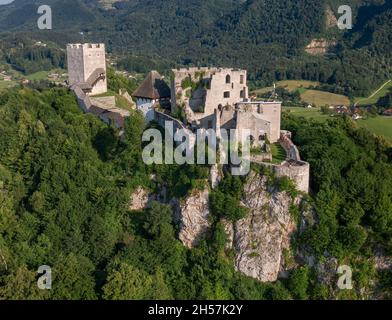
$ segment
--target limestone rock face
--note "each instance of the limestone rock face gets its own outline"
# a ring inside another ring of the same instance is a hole
[[[327,53],[329,49],[330,49],[336,45],[336,41],[332,41],[324,39],[313,39],[311,42],[305,49],[306,52],[313,55],[323,55]]]
[[[156,198],[155,196],[148,193],[144,188],[140,187],[138,187],[132,194],[130,198],[130,204],[128,209],[132,211],[141,211],[149,207],[149,206]]]
[[[210,213],[209,208],[209,193],[208,188],[202,191],[194,190],[191,195],[181,202],[174,205],[175,209],[175,217],[180,226],[179,238],[186,247],[192,248],[198,244],[201,238],[208,230],[210,225],[208,219]]]
[[[246,275],[257,279],[263,282],[272,282],[277,280],[284,263],[283,253],[284,249],[289,249],[291,236],[296,230],[296,224],[290,213],[291,198],[286,192],[278,192],[267,187],[267,178],[252,172],[249,177],[245,187],[244,194],[243,205],[249,209],[247,217],[235,223],[234,228],[233,243],[232,245],[235,250],[235,268]],[[231,230],[227,226],[227,230]]]
[[[218,164],[217,166],[216,164],[212,166],[210,172],[210,182],[213,189],[215,189],[219,184],[222,179],[222,176],[219,170]]]

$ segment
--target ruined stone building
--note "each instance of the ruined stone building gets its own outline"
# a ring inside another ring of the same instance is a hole
[[[252,158],[251,161],[269,166],[273,169],[278,176],[288,176],[295,182],[299,191],[309,192],[309,180],[310,168],[309,164],[301,160],[298,149],[291,141],[291,133],[281,130],[281,101],[254,101],[249,98],[249,92],[247,84],[247,70],[220,68],[185,68],[172,71],[171,88],[169,91],[162,77],[156,72],[151,72],[143,83],[133,95],[137,100],[138,109],[142,111],[145,116],[147,122],[154,120],[163,126],[165,121],[175,122],[174,131],[184,129],[190,136],[198,129],[215,129],[219,136],[220,129],[236,129],[237,133],[244,129],[249,130],[249,132],[253,147],[279,142],[287,154],[287,160],[279,164],[270,163],[272,157],[271,153],[264,154],[258,158]],[[180,112],[184,115],[181,121],[172,117]],[[171,90],[171,106],[167,104],[168,95]],[[190,137],[191,142],[195,140]],[[163,101],[167,103],[159,103]]]
[[[172,93],[172,110],[184,109],[188,123],[194,128],[215,129],[247,129],[251,131],[251,137],[254,142],[268,140],[273,143],[278,142],[280,135],[281,103],[277,102],[251,101],[249,97],[247,82],[247,70],[220,68],[190,68],[186,69],[173,70],[173,75],[171,87]]]
[[[219,137],[220,129],[235,129],[239,132],[244,129],[248,130],[254,147],[264,146],[279,142],[286,151],[287,155],[287,160],[280,164],[265,163],[267,158],[263,155],[264,159],[250,159],[254,162],[272,166],[278,176],[288,176],[295,182],[299,190],[308,193],[309,185],[309,164],[300,159],[298,150],[292,142],[290,133],[281,131],[281,102],[275,101],[254,101],[249,98],[249,92],[247,84],[247,70],[223,68],[185,68],[172,70],[171,89],[166,83],[163,77],[157,71],[151,71],[141,85],[133,94],[137,102],[137,109],[143,113],[147,123],[155,121],[164,126],[166,121],[173,123],[173,131],[184,130],[193,144],[196,139],[196,129],[215,129]],[[130,112],[116,107],[116,97],[93,97],[107,92],[106,60],[104,44],[67,44],[67,51],[69,84],[76,96],[79,104],[84,111],[95,115],[110,125],[114,125],[122,131],[125,120],[130,116]],[[181,117],[175,116],[181,113]]]
[[[89,43],[85,44],[67,44],[67,59],[68,63],[69,85],[71,86],[76,85],[89,95],[95,95],[107,92],[106,62],[105,53],[105,44],[92,44]]]

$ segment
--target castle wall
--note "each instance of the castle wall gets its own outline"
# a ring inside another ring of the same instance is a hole
[[[90,77],[93,72],[98,68],[103,68],[106,75],[106,65],[105,48],[105,44],[92,44],[91,46],[88,44],[83,47],[84,61],[84,72],[86,80]],[[91,94],[94,95],[108,92],[107,91],[107,77],[98,81],[94,86]]]
[[[156,100],[144,99],[140,99],[140,97],[137,101],[137,109],[141,111],[143,113],[144,117],[146,123],[149,123],[155,119],[155,113],[154,106],[156,102]]]
[[[287,177],[294,181],[298,190],[307,193],[309,192],[310,168],[309,163],[301,161],[296,162],[294,161],[288,161],[278,166],[274,166],[274,171],[278,177]]]
[[[237,113],[237,118],[236,128],[239,132],[244,129],[250,130],[250,133],[254,140],[254,142],[263,141],[266,134],[269,138],[271,135],[271,123],[265,120],[258,117],[257,114],[251,112],[247,112],[239,110]]]
[[[176,110],[177,106],[184,102],[184,89],[182,89],[182,82],[189,77],[194,81],[199,81],[201,76],[207,84],[208,82],[208,87],[205,91],[205,98],[202,93],[198,94],[194,101],[190,101],[191,107],[199,107],[199,104],[203,103],[204,107],[204,115],[198,118],[200,118],[214,114],[214,110],[221,106],[229,105],[233,106],[238,102],[248,98],[247,75],[247,71],[245,70],[222,68],[190,68],[186,69],[173,70],[174,76],[171,83],[172,101],[172,110]]]
[[[184,126],[183,123],[176,119],[162,112],[155,110],[155,119],[162,128],[166,128],[166,122],[169,122],[173,124],[173,132],[168,133],[172,136],[172,139],[175,135],[177,131],[182,130],[189,136],[190,140],[190,148],[194,147],[196,143],[196,135],[191,131]]]
[[[74,93],[77,99],[78,103],[78,104],[84,112],[88,112],[89,110],[92,106],[92,102],[89,96],[84,93],[83,90],[76,86],[72,86],[71,89]]]
[[[85,81],[84,66],[84,60],[83,49],[82,45],[78,44],[74,44],[76,45],[67,45],[67,61],[68,67],[69,83],[71,86],[77,83],[81,83]]]
[[[275,143],[279,141],[280,137],[281,127],[281,102],[270,102],[257,101],[253,102],[243,102],[237,103],[237,107],[241,110],[245,110],[258,115],[264,120],[270,122],[270,126],[271,130],[270,129],[269,139],[271,143]],[[244,128],[252,127],[244,122]]]
[[[292,142],[291,137],[291,133],[287,131],[282,131],[281,134],[280,143],[281,145],[285,150],[287,154],[289,159],[291,159],[295,161],[301,161],[300,154],[298,149],[296,145]]]

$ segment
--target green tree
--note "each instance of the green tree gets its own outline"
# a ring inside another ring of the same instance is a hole
[[[103,298],[109,300],[139,300],[148,299],[152,293],[150,291],[153,284],[153,278],[143,271],[139,270],[132,266],[122,262],[118,269],[113,271],[108,278],[107,282],[103,288]]]
[[[309,276],[309,271],[308,267],[303,267],[299,268],[292,271],[288,280],[288,287],[290,291],[294,297],[301,300],[305,300],[308,299]]]
[[[38,277],[36,272],[28,270],[26,266],[21,266],[16,270],[14,274],[7,275],[0,278],[0,300],[42,300],[48,298],[48,291],[41,290],[38,288],[37,281]]]
[[[92,300],[96,299],[95,286],[95,281],[93,273],[94,271],[94,266],[88,258],[70,253],[67,257],[60,256],[55,263],[52,269],[52,283],[51,298],[57,300]]]

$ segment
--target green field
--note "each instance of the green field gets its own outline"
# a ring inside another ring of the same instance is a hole
[[[284,81],[280,81],[276,83],[277,87],[284,88],[291,92],[298,90],[301,95],[301,100],[309,104],[315,105],[319,107],[327,105],[350,105],[350,101],[348,97],[341,95],[323,91],[318,90],[308,89],[308,88],[317,86],[321,83],[311,81],[299,80],[286,80]],[[261,88],[252,92],[254,94],[264,94],[270,92],[274,87],[267,87],[265,88]]]
[[[304,90],[309,87],[313,86],[317,86],[320,84],[317,82],[302,80],[283,80],[285,81],[280,81],[276,83],[276,87],[286,88],[285,89],[291,92],[296,90],[299,89],[300,91]],[[266,87],[264,88],[258,89],[252,92],[252,93],[257,94],[264,94],[269,92],[273,90],[273,87]]]
[[[392,142],[392,117],[378,116],[380,117],[365,119],[367,120],[360,120],[356,122],[359,126],[365,128],[374,133],[378,135],[384,136],[386,139]]]
[[[323,122],[332,117],[329,116],[321,113],[320,108],[312,108],[312,109],[297,107],[283,107],[283,111],[286,111],[293,115],[306,118],[309,119],[313,119],[318,121]]]
[[[11,81],[5,81],[0,79],[0,90],[10,88],[16,86],[22,79],[26,79],[30,81],[33,81],[49,79],[48,76],[49,74],[56,73],[60,74],[60,75],[65,72],[65,70],[59,69],[52,69],[54,70],[46,71],[42,71],[31,74],[26,76],[14,70],[11,70],[7,72],[8,74],[12,75],[13,80]],[[62,80],[66,80],[60,77],[58,81]]]
[[[367,129],[374,134],[379,135],[384,137],[388,140],[392,142],[392,117],[378,116],[378,117],[359,120],[355,122],[358,126]],[[284,107],[283,111],[289,112],[291,114],[299,117],[303,117],[307,119],[312,119],[320,122],[320,123],[324,122],[328,119],[334,119],[327,115],[321,113],[319,108],[313,108],[311,109],[295,107]]]
[[[321,107],[327,105],[344,105],[349,106],[350,102],[349,98],[343,95],[335,94],[333,93],[316,90],[307,90],[301,94],[301,99],[305,102],[309,104],[316,105],[317,107]]]
[[[18,83],[15,81],[8,81],[0,80],[0,90],[8,89],[9,88],[13,87]]]
[[[390,82],[385,83],[369,97],[368,98],[360,97],[355,98],[354,102],[359,106],[370,105],[377,103],[378,99],[385,96],[392,88],[392,80],[388,81]]]

